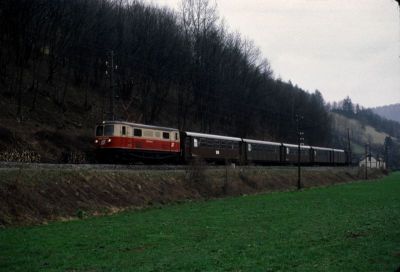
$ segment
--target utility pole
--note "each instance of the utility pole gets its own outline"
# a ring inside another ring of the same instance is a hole
[[[388,150],[389,152],[389,139],[390,138],[386,137],[384,145],[384,157],[385,169],[386,169],[390,168],[388,166],[389,160],[388,156],[389,154]]]
[[[109,110],[110,120],[115,120],[115,112],[114,107],[115,103],[114,74],[114,70],[115,70],[119,67],[116,65],[114,65],[114,52],[115,51],[111,50],[110,55],[110,62],[106,61],[106,65],[107,69],[105,73],[109,76],[110,84],[110,95]]]
[[[301,145],[304,140],[303,135],[304,137],[304,132],[300,131],[300,120],[302,120],[304,116],[296,115],[297,132],[298,146],[298,158],[297,162],[298,174],[297,189],[300,190],[301,188]]]
[[[352,160],[351,142],[350,141],[350,130],[351,129],[347,128],[347,132],[348,148],[348,166],[351,166]]]
[[[365,144],[365,178],[367,181],[368,177],[368,169],[367,171],[368,165],[368,160],[367,162],[368,154],[368,144]]]

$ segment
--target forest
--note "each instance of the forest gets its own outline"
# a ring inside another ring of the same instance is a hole
[[[39,99],[56,105],[56,109],[62,113],[74,110],[69,101],[82,100],[81,106],[98,121],[112,118],[159,125],[170,126],[197,131],[293,142],[296,138],[296,116],[302,116],[301,125],[306,134],[306,142],[310,144],[327,145],[330,141],[329,117],[321,93],[317,91],[310,93],[288,82],[275,78],[267,59],[262,57],[258,48],[239,34],[230,32],[220,19],[215,4],[205,0],[183,0],[179,11],[174,11],[139,1],[107,0],[5,0],[0,2],[0,92],[13,100],[17,120],[28,122],[26,117],[38,110]],[[77,91],[82,98],[73,97]]]
[[[52,153],[62,152],[56,149],[84,151],[85,155],[91,152],[90,145],[93,129],[97,123],[103,120],[124,120],[146,124],[168,126],[186,130],[274,141],[297,142],[297,125],[304,134],[304,143],[309,145],[328,146],[346,149],[347,139],[339,139],[332,127],[331,110],[373,126],[399,139],[400,127],[398,123],[381,118],[370,110],[352,104],[350,97],[332,105],[325,102],[319,90],[305,90],[293,83],[276,77],[268,61],[253,42],[230,30],[219,16],[216,4],[210,0],[183,0],[177,11],[136,0],[2,0],[0,4],[0,137],[0,149],[8,149],[12,146]],[[50,156],[52,160],[60,160],[58,155]],[[25,140],[17,137],[25,133]]]

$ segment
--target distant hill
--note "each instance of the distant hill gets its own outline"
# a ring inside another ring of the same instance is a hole
[[[353,162],[357,162],[366,152],[366,145],[369,146],[369,152],[374,156],[381,157],[387,154],[388,164],[391,168],[400,168],[400,122],[393,120],[389,120],[387,116],[376,113],[374,109],[365,108],[357,104],[354,105],[349,96],[343,100],[335,104],[331,111],[332,126],[333,132],[332,138],[334,145],[343,146],[348,145],[350,140]],[[399,121],[400,114],[400,104],[380,108],[390,108],[397,109],[397,114],[393,109],[390,116],[396,116]]]
[[[400,123],[400,103],[396,104],[395,104],[384,106],[373,108],[372,109],[375,113],[390,120],[396,121]]]
[[[353,153],[359,156],[364,155],[364,147],[365,143],[369,143],[376,146],[383,146],[385,139],[389,134],[382,132],[377,131],[375,128],[369,125],[364,125],[358,120],[351,118],[345,116],[338,113],[332,112],[331,114],[334,133],[339,138],[342,143],[341,146],[346,146],[347,142],[347,129],[350,128],[350,136],[352,147]]]

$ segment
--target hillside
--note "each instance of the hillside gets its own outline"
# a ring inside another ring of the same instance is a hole
[[[297,142],[296,116],[302,116],[299,126],[305,132],[305,144],[317,146],[347,147],[339,125],[332,125],[328,107],[321,93],[317,90],[310,92],[298,86],[275,77],[268,61],[252,43],[225,27],[218,15],[217,9],[206,1],[200,1],[196,4],[184,6],[181,12],[164,9],[139,1],[87,0],[64,1],[58,0],[4,0],[0,5],[0,160],[13,161],[70,162],[93,162],[93,130],[97,122],[108,119],[124,120],[152,125],[159,125],[192,131],[291,143]],[[344,116],[358,120],[369,132],[365,139],[358,135],[360,145],[371,137],[380,139],[373,143],[380,146],[384,138],[389,135],[400,139],[400,124],[381,118],[370,110],[354,111],[342,111]],[[375,131],[369,126],[387,135],[375,135]]]
[[[384,106],[373,108],[372,109],[375,113],[381,116],[390,120],[396,121],[400,123],[400,103],[396,104],[395,104]]]
[[[332,113],[334,131],[338,134],[343,136],[343,137],[347,136],[347,128],[351,129],[350,130],[350,135],[352,142],[361,144],[364,143],[370,143],[376,145],[383,145],[385,141],[385,138],[389,136],[389,134],[383,132],[379,132],[373,127],[369,125],[364,126],[361,122],[355,119],[352,119],[336,113]]]
[[[344,115],[336,112],[331,112],[333,136],[333,140],[337,145],[348,146],[348,130],[349,132],[353,162],[357,162],[365,155],[365,145],[368,144],[370,148],[371,156],[385,158],[385,144],[388,144],[388,150],[389,162],[392,167],[396,168],[400,167],[400,143],[399,139],[388,133],[381,131],[374,127],[365,123],[362,121]]]
[[[353,154],[353,160],[357,160],[362,157],[365,153],[365,144],[370,143],[374,146],[376,146],[378,150],[374,150],[374,157],[378,152],[382,152],[382,148],[384,144],[386,138],[388,134],[381,132],[375,131],[377,130],[370,126],[363,126],[358,120],[349,118],[340,114],[336,113],[332,113],[332,124],[335,138],[340,141],[343,146],[347,146],[348,142],[347,138],[348,128],[350,133],[350,139],[351,147]],[[383,157],[383,153],[379,155]]]
[[[61,1],[57,0],[5,0],[0,5],[0,155],[3,159],[18,157],[24,152],[33,152],[35,158],[48,162],[91,161],[92,135],[96,123],[106,119],[116,119],[154,125],[169,126],[185,130],[277,141],[296,142],[296,115],[304,116],[303,126],[307,128],[307,145],[330,145],[330,124],[323,97],[319,91],[309,92],[291,83],[275,78],[268,61],[251,42],[228,30],[218,17],[218,11],[205,0],[186,8],[186,15],[138,1],[94,0]],[[203,22],[199,26],[193,22]]]
[[[132,208],[143,208],[155,205],[174,203],[187,200],[195,200],[254,194],[267,191],[282,191],[293,190],[297,188],[297,167],[286,167],[284,171],[279,167],[251,166],[239,166],[235,168],[213,167],[204,168],[188,167],[177,167],[173,169],[144,170],[121,166],[117,168],[113,166],[90,167],[77,165],[45,166],[28,166],[15,163],[13,166],[0,168],[0,231],[3,226],[36,223],[43,223],[48,221],[79,216],[78,211],[83,211],[88,214],[105,214]],[[308,188],[358,180],[364,178],[364,172],[355,167],[325,167],[323,172],[320,167],[310,167],[302,170],[302,187]],[[377,170],[369,173],[369,180],[385,176],[385,171]]]

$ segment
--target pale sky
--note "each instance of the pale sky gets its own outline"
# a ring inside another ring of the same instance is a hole
[[[350,96],[354,102],[367,107],[371,107],[389,104],[400,103],[400,11],[397,3],[393,0],[217,0],[219,16],[223,19],[231,31],[239,32],[244,37],[253,41],[256,46],[260,48],[262,55],[268,59],[274,72],[275,77],[279,77],[286,81],[290,80],[295,84],[304,89],[310,91],[317,89],[322,93],[326,101],[337,101]],[[179,6],[180,0],[145,0],[150,2],[177,10]]]

